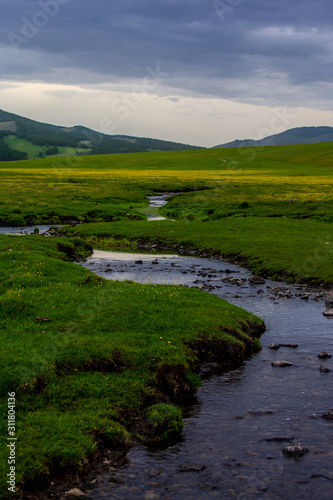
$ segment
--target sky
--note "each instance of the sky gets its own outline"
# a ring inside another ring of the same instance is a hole
[[[83,125],[108,134],[122,134],[163,139],[209,147],[238,139],[259,139],[298,126],[333,126],[333,0],[36,0],[0,0],[0,108],[36,120],[63,126]]]

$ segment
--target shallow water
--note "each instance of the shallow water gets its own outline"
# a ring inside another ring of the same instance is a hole
[[[166,218],[162,216],[158,215],[158,209],[167,204],[167,199],[174,193],[161,193],[158,195],[150,196],[146,197],[150,200],[149,207],[156,209],[155,212],[148,215],[147,220],[150,221],[165,220]]]
[[[34,226],[12,227],[0,227],[0,234],[15,235],[25,235],[34,234],[34,229],[37,228],[39,229],[39,234],[41,234],[47,231],[52,227],[62,227],[59,225],[34,225]]]
[[[96,251],[83,265],[105,278],[117,280],[129,279],[143,283],[180,284],[201,287],[215,287],[211,292],[262,317],[268,329],[261,339],[263,349],[238,369],[225,373],[218,373],[208,376],[193,403],[184,405],[185,427],[181,440],[173,446],[157,451],[151,451],[142,446],[131,449],[122,467],[96,477],[90,496],[96,500],[104,498],[113,499],[222,499],[226,498],[245,499],[259,498],[272,499],[312,499],[318,497],[329,500],[333,499],[333,422],[322,419],[321,415],[333,406],[332,373],[319,373],[321,363],[333,370],[333,360],[322,361],[316,356],[323,350],[333,353],[333,321],[323,317],[324,303],[314,290],[305,301],[295,295],[304,295],[304,290],[299,287],[290,287],[291,299],[276,299],[271,289],[285,284],[268,281],[263,285],[252,286],[246,281],[236,286],[221,280],[230,277],[247,280],[251,274],[246,270],[225,262],[172,255],[145,255]],[[283,455],[281,450],[293,440],[308,448],[309,452],[297,460]],[[271,343],[299,343],[298,349],[282,347],[275,352],[267,347]],[[199,464],[204,470],[197,472],[179,472],[183,464]],[[273,368],[270,363],[275,360],[293,361],[294,366],[286,368]]]

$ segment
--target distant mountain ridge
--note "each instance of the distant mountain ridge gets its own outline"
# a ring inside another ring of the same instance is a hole
[[[333,127],[325,126],[319,126],[317,127],[299,127],[290,129],[281,133],[272,135],[260,140],[247,139],[243,140],[237,140],[227,143],[214,146],[214,148],[228,148],[249,147],[275,145],[290,145],[314,143],[327,142],[333,142]]]
[[[30,157],[35,157],[83,154],[103,154],[160,151],[174,151],[192,149],[203,149],[195,146],[155,139],[122,135],[107,135],[79,125],[71,127],[58,126],[39,122],[15,114],[0,110],[0,161],[24,159]]]

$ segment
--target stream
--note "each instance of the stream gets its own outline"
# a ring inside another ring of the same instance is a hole
[[[323,316],[325,308],[323,293],[306,287],[288,285],[267,280],[262,285],[251,285],[248,280],[251,273],[247,270],[220,260],[172,255],[155,255],[94,251],[92,257],[80,264],[106,279],[117,280],[131,280],[142,283],[171,284],[200,288],[214,294],[263,318],[267,327],[266,333],[261,337],[262,351],[254,355],[239,368],[226,372],[202,372],[204,383],[191,403],[185,401],[182,407],[185,425],[181,438],[174,445],[155,451],[143,446],[132,447],[118,468],[105,463],[105,472],[96,474],[92,482],[86,485],[90,499],[148,500],[169,499],[195,500],[214,499],[286,499],[310,499],[333,500],[333,422],[320,417],[333,406],[332,376],[333,372],[333,359],[321,360],[317,355],[324,350],[333,354],[333,321]],[[283,448],[293,443],[300,443],[309,450],[300,458],[290,458],[282,453]],[[150,206],[157,209],[165,204],[170,192],[150,197]],[[33,232],[33,228],[3,228],[0,233],[25,234]],[[272,366],[272,361],[292,361],[293,366],[282,368]],[[282,347],[275,351],[268,347],[272,344],[297,344],[298,348]],[[147,220],[161,220],[156,209]],[[322,364],[331,371],[326,373],[319,371]],[[40,232],[47,231],[47,227],[40,227]]]
[[[159,193],[158,195],[148,196],[147,197],[149,200],[150,214],[149,212],[146,219],[150,221],[165,220],[165,217],[161,216],[160,216],[158,211],[162,206],[166,205],[168,198],[169,198],[175,193]]]
[[[261,338],[263,349],[237,369],[224,373],[207,373],[194,401],[183,406],[185,426],[181,439],[175,445],[155,451],[143,446],[132,448],[121,465],[95,477],[89,497],[95,500],[116,499],[234,499],[314,499],[319,494],[321,499],[333,499],[333,422],[320,417],[333,406],[332,387],[333,359],[321,360],[317,355],[324,350],[333,353],[332,322],[322,315],[325,308],[322,294],[309,288],[268,281],[261,285],[251,285],[248,280],[250,274],[248,270],[219,260],[171,255],[147,255],[96,251],[83,265],[103,278],[115,280],[132,280],[142,283],[171,284],[200,287],[256,314],[264,319],[268,330]],[[297,459],[283,455],[282,448],[298,441],[310,451]],[[267,346],[271,343],[282,344],[298,344],[298,348],[282,347],[274,351]],[[275,360],[291,361],[294,366],[282,368],[270,365]],[[328,373],[319,372],[320,365],[324,365],[332,371]]]
[[[54,228],[61,227],[61,225],[53,225],[47,224],[49,225],[36,225],[32,226],[14,227],[0,227],[0,234],[7,235],[13,235],[22,236],[34,234],[35,227],[36,228],[37,228],[39,232],[38,234],[45,235],[50,235],[48,234],[51,228]]]

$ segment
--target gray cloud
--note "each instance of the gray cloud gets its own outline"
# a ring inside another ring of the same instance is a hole
[[[333,79],[332,60],[333,39],[332,28],[332,4],[327,0],[281,0],[277,2],[262,0],[226,0],[220,1],[192,0],[98,0],[13,0],[9,2],[0,0],[0,43],[2,59],[2,79],[37,80],[48,82],[88,84],[145,78],[147,66],[154,67],[160,62],[161,70],[169,74],[160,89],[170,93],[174,90],[250,102],[270,103],[274,105],[308,102],[321,106],[327,105],[327,98],[331,103],[330,86]]]

